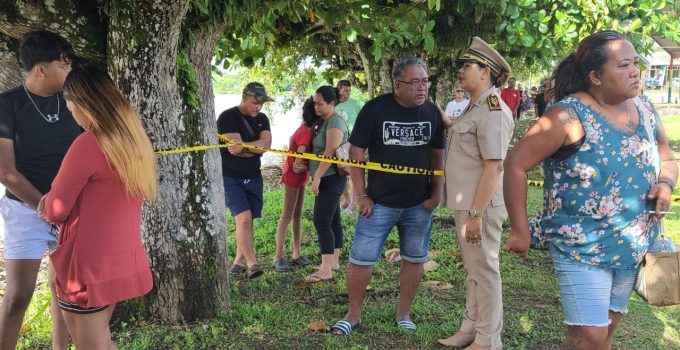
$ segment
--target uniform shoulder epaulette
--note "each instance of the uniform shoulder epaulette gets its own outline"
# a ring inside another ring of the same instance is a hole
[[[498,110],[502,110],[500,103],[499,97],[495,94],[490,94],[487,99],[487,103],[490,111]]]

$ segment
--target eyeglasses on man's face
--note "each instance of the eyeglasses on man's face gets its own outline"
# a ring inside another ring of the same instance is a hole
[[[461,89],[458,90],[455,90],[456,93],[463,92],[465,91]]]
[[[429,87],[431,83],[428,79],[429,78],[424,78],[422,79],[413,79],[409,81],[397,80],[399,82],[410,85],[412,89],[417,89],[415,88],[422,87],[429,88]]]

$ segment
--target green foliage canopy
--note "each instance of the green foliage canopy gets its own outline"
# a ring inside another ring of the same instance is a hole
[[[218,64],[225,69],[234,64],[246,67],[258,65],[309,80],[309,73],[297,68],[310,57],[317,67],[324,61],[335,69],[326,77],[333,78],[345,72],[359,72],[376,77],[381,62],[406,54],[417,54],[427,59],[432,66],[449,66],[471,36],[479,36],[494,45],[511,63],[517,73],[550,69],[558,60],[575,49],[581,39],[596,31],[608,29],[618,30],[628,35],[641,53],[647,53],[652,47],[651,34],[680,41],[680,21],[677,21],[679,4],[672,0],[463,0],[456,1],[426,0],[301,0],[297,1],[283,0],[267,1],[264,5],[257,0],[225,1],[193,0],[191,10],[227,23],[225,32],[218,44],[216,54]]]

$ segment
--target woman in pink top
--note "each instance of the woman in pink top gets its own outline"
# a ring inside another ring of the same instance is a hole
[[[308,265],[311,261],[301,253],[301,218],[304,201],[305,186],[309,179],[309,173],[305,159],[301,158],[287,157],[285,163],[281,180],[285,187],[284,198],[282,212],[277,229],[275,258],[273,265],[278,272],[285,272],[291,270],[288,264],[283,258],[283,253],[288,225],[291,224],[293,239],[293,245],[292,264],[301,266]],[[321,120],[315,113],[313,101],[311,97],[304,102],[302,116],[303,122],[290,138],[288,150],[302,153],[311,151],[311,141]]]
[[[64,94],[68,108],[77,122],[85,131],[71,145],[48,194],[43,197],[38,210],[46,220],[59,225],[58,248],[49,256],[56,271],[56,290],[60,308],[74,341],[79,349],[115,349],[109,330],[109,319],[117,302],[141,296],[152,289],[152,277],[140,235],[142,200],[155,198],[157,189],[155,158],[152,146],[137,115],[127,100],[117,88],[107,73],[91,65],[75,65],[65,81]]]

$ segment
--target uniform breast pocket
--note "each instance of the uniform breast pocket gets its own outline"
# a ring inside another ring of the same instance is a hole
[[[481,156],[477,142],[476,127],[472,122],[461,122],[453,125],[450,130],[452,134],[451,147],[453,152],[462,152],[470,156],[477,158]]]

